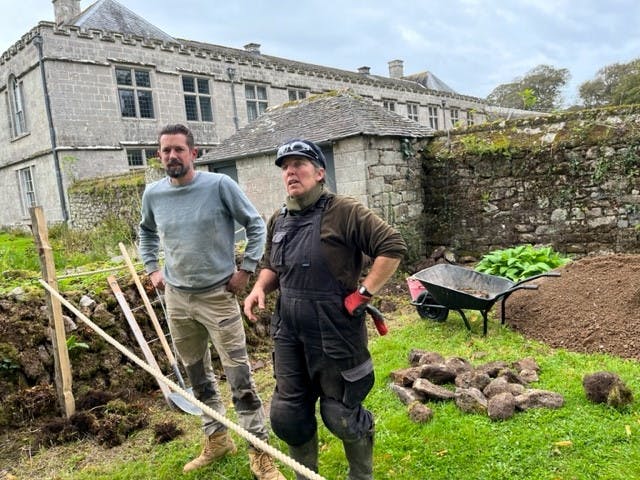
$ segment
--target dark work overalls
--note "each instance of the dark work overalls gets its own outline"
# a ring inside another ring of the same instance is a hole
[[[374,378],[372,361],[367,348],[367,334],[363,315],[356,317],[349,316],[342,304],[347,292],[328,269],[320,243],[320,230],[323,213],[329,199],[323,195],[315,205],[300,213],[292,214],[284,209],[276,220],[273,232],[270,262],[278,274],[280,295],[271,326],[274,343],[274,367],[276,386],[271,405],[270,415],[273,431],[289,445],[292,456],[300,462],[317,471],[317,428],[315,405],[320,398],[320,412],[324,423],[330,431],[343,441],[350,466],[350,479],[371,479],[374,416],[360,404],[373,386]]]

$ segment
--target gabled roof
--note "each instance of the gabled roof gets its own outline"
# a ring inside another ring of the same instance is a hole
[[[176,43],[178,41],[172,37],[134,13],[114,0],[98,0],[68,23],[84,29],[95,29],[139,36],[146,38]]]
[[[428,89],[433,90],[454,94],[458,94],[453,89],[432,73],[428,71],[422,72],[405,76],[404,79],[413,81],[423,86]]]
[[[304,138],[320,144],[357,135],[363,135],[384,137],[421,138],[433,136],[434,130],[388,110],[348,90],[342,90],[314,96],[301,100],[270,108],[266,112],[212,149],[200,159],[197,163],[207,163],[220,160],[247,156],[274,151],[280,144],[291,138]]]

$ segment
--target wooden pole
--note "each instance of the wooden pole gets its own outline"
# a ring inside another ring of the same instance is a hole
[[[53,347],[54,359],[55,382],[59,404],[68,419],[75,413],[75,401],[72,391],[72,376],[67,345],[61,304],[58,298],[48,293],[47,300],[49,323],[49,331]],[[39,256],[43,280],[56,291],[58,287],[54,261],[51,247],[49,243],[47,226],[41,206],[30,207],[31,226]]]
[[[141,349],[148,364],[157,371],[161,371],[154,356],[128,304],[116,280],[115,276],[111,275],[106,278],[120,306],[124,313],[126,319]],[[169,406],[173,407],[173,405],[169,398],[171,392],[165,383],[158,381],[159,386],[164,397]]]
[[[124,244],[120,241],[119,247],[123,257],[143,302],[159,340],[172,367],[175,370],[177,362],[175,357],[168,343],[159,321],[139,277],[139,276]],[[183,386],[185,382],[180,382]]]

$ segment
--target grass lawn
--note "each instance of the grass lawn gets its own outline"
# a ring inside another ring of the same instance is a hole
[[[481,315],[470,315],[474,332],[468,332],[456,314],[451,314],[445,323],[437,323],[419,319],[416,312],[388,316],[390,332],[386,337],[373,337],[370,346],[376,369],[376,383],[365,404],[376,416],[376,437],[374,471],[376,479],[443,479],[517,479],[521,480],[620,479],[640,478],[640,410],[637,398],[640,387],[640,363],[604,355],[585,355],[556,350],[523,338],[491,320],[487,337],[481,336]],[[413,348],[435,351],[447,357],[457,356],[468,359],[475,365],[495,360],[514,361],[527,357],[533,357],[541,367],[540,381],[530,387],[558,392],[564,396],[566,405],[556,410],[540,409],[517,413],[508,420],[495,422],[483,415],[462,413],[453,402],[429,403],[435,415],[428,424],[415,424],[409,419],[406,408],[388,387],[390,371],[408,367],[408,353]],[[186,433],[165,445],[154,444],[152,428],[138,432],[122,446],[110,450],[86,441],[45,450],[24,461],[17,478],[171,480],[178,477],[192,479],[250,479],[245,442],[235,435],[240,454],[224,459],[216,465],[186,475],[182,474],[182,465],[199,451],[199,418],[168,410],[160,404],[152,422],[174,418]],[[635,393],[635,403],[621,411],[587,402],[581,383],[584,375],[603,370],[616,372]],[[340,442],[321,426],[320,433],[320,474],[327,479],[346,479],[346,463]],[[256,380],[267,404],[273,384],[270,367],[256,372]],[[274,437],[272,444],[286,453],[286,447]],[[282,468],[287,479],[295,478],[293,471]]]

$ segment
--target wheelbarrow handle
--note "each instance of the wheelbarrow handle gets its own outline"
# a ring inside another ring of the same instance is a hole
[[[559,272],[549,271],[551,272],[547,272],[531,276],[521,280],[515,283],[514,286],[516,286],[535,279],[542,277],[548,276],[557,277],[561,276],[560,272]]]

